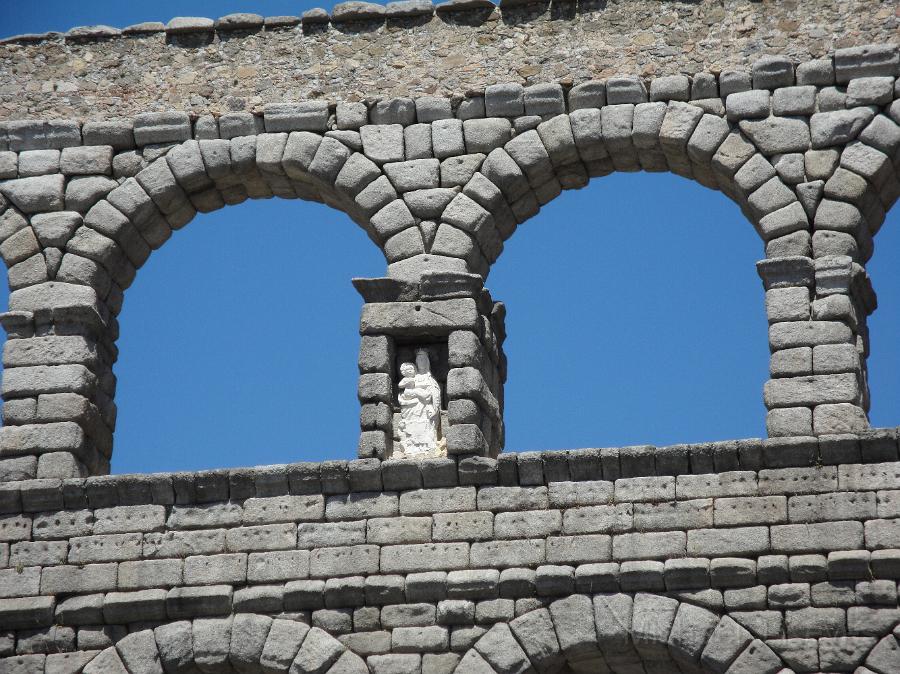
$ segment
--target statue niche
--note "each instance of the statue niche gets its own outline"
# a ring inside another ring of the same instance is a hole
[[[418,348],[415,355],[415,363],[403,362],[400,366],[401,379],[398,384],[398,394],[399,414],[395,416],[395,434],[398,442],[392,458],[428,458],[446,456],[446,441],[442,433],[442,403],[441,386],[432,374],[429,354],[424,348]]]

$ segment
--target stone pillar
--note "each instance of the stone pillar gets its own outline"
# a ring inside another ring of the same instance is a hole
[[[115,382],[112,366],[116,358],[115,335],[117,328],[116,319],[97,298],[92,287],[50,282],[12,292],[10,299],[10,311],[0,316],[0,320],[8,336],[3,353],[4,370],[2,391],[4,427],[0,431],[0,481],[39,478],[67,478],[108,473],[116,411],[113,401]]]
[[[812,303],[812,320],[840,322],[851,331],[851,344],[820,344],[813,348],[813,372],[818,375],[839,374],[856,376],[860,397],[855,401],[819,405],[813,409],[813,428],[816,435],[851,433],[869,428],[867,415],[870,405],[866,363],[869,352],[869,337],[866,318],[877,308],[877,299],[866,270],[849,256],[827,256],[815,258],[815,298]]]
[[[769,325],[770,365],[771,379],[765,384],[764,397],[767,408],[767,431],[769,436],[807,436],[854,432],[868,428],[867,416],[868,396],[865,369],[867,342],[865,334],[865,317],[874,307],[874,296],[863,269],[846,256],[817,258],[795,256],[763,260],[756,265],[766,291],[766,308]]]
[[[507,374],[503,350],[505,309],[502,303],[494,302],[479,275],[456,272],[426,272],[418,282],[388,278],[354,279],[353,283],[364,299],[360,325],[359,385],[358,394],[361,405],[359,457],[391,458],[393,451],[400,362],[412,360],[415,349],[426,348],[432,361],[432,370],[442,389],[441,436],[446,438],[448,455],[471,454],[494,457],[503,447],[503,385]]]

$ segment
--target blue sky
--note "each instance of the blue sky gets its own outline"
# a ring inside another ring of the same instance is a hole
[[[564,193],[509,239],[487,283],[495,298],[507,303],[509,378],[506,388],[507,451],[762,437],[765,433],[761,386],[767,378],[768,356],[762,286],[754,267],[764,248],[749,223],[725,196],[673,175],[637,173],[597,178],[584,190]],[[198,217],[150,258],[125,296],[117,365],[119,418],[113,472],[179,470],[354,457],[357,439],[356,360],[361,299],[349,283],[352,276],[383,276],[386,264],[372,243],[347,216],[322,205],[276,199],[242,204]],[[236,11],[295,15],[313,4],[301,2],[168,1],[79,3],[46,1],[0,4],[0,31],[7,35],[102,23],[117,26],[180,15],[217,16]],[[873,425],[888,426],[900,424],[900,275],[892,259],[900,248],[900,217],[894,209],[876,240],[876,255],[868,266],[882,307],[871,317],[872,354],[869,360]]]

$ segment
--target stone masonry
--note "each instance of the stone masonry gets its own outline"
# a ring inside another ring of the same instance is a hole
[[[266,104],[312,100],[354,102],[399,97],[461,97],[488,84],[510,82],[525,85],[550,82],[576,83],[628,73],[645,77],[745,71],[762,55],[786,55],[796,63],[828,57],[838,48],[895,41],[900,24],[896,3],[889,0],[731,0],[675,2],[668,0],[596,0],[527,2],[503,0],[498,7],[486,0],[455,0],[435,6],[428,0],[410,0],[382,5],[343,2],[332,10],[312,10],[301,16],[228,15],[217,20],[178,18],[166,24],[151,22],[118,29],[108,26],[77,27],[65,33],[16,36],[0,43],[0,119],[76,118],[102,121],[152,111],[183,110],[197,115],[262,110]]]
[[[891,631],[900,623],[897,592],[900,566],[900,468],[897,433],[881,431],[856,436],[547,452],[423,461],[363,459],[204,472],[17,481],[0,485],[0,644],[3,672],[308,672],[495,672],[555,671],[604,672],[896,672],[900,648]]]
[[[241,672],[414,674],[562,672],[900,673],[900,433],[868,427],[867,318],[877,306],[866,266],[888,209],[900,195],[900,11],[890,2],[617,1],[576,4],[453,0],[442,5],[406,0],[389,4],[347,3],[293,17],[182,18],[120,30],[102,26],[3,40],[0,51],[0,253],[9,270],[0,439],[0,674]],[[760,235],[764,259],[758,263],[769,324],[770,378],[763,389],[769,438],[689,445],[504,453],[505,308],[484,285],[508,238],[544,204],[613,171],[671,171],[728,195]],[[359,362],[360,438],[358,459],[193,473],[107,476],[114,437],[118,313],[139,267],[197,215],[250,199],[277,197],[326,202],[360,225],[386,257],[385,277],[352,280],[362,297]],[[416,461],[393,459],[399,367],[417,349],[427,350],[440,394],[447,458]]]

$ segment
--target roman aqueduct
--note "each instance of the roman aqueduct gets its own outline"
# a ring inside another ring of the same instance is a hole
[[[401,0],[384,6],[354,1],[295,17],[228,16],[16,36],[0,41],[0,251],[8,270],[0,471],[0,673],[290,672],[294,673],[669,672],[847,672],[889,674],[900,671],[900,462],[897,429],[870,429],[866,360],[876,295],[865,268],[886,213],[900,195],[900,8],[879,0],[502,2]],[[519,226],[565,192],[617,171],[670,171],[728,195],[760,236],[762,295],[769,321],[770,377],[763,390],[768,438],[661,447],[642,446],[549,452],[503,452],[504,308],[485,288],[489,270]],[[188,473],[108,476],[114,436],[118,313],[140,267],[196,215],[270,196],[320,201],[347,214],[386,256],[385,278],[353,280],[365,301],[360,321],[358,459]],[[445,458],[396,459],[397,363],[426,348],[441,389]]]

